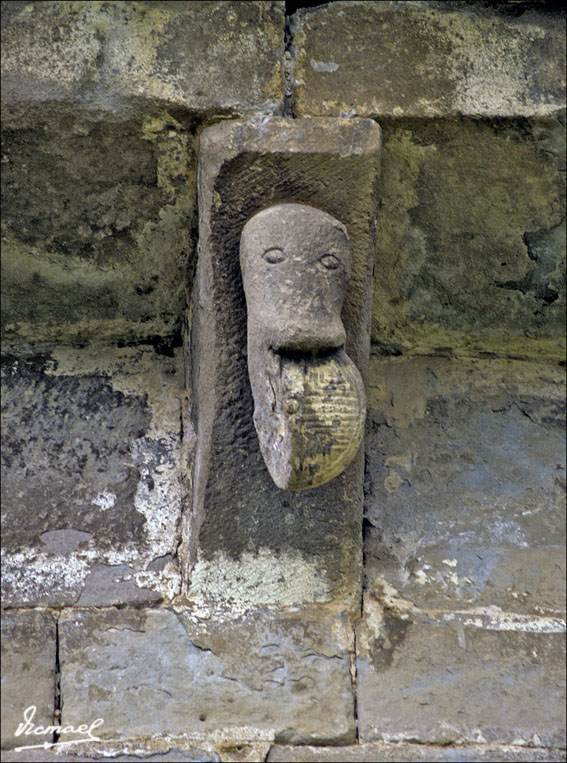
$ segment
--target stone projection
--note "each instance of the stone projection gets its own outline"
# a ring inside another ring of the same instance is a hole
[[[256,214],[244,227],[240,247],[240,260],[248,314],[247,337],[249,374],[254,402],[254,421],[263,458],[275,484],[282,489],[300,489],[317,487],[341,473],[355,456],[362,439],[366,409],[364,386],[359,371],[344,350],[346,333],[340,316],[352,267],[352,251],[345,225],[330,215],[307,205],[287,203],[273,206]]]
[[[354,612],[359,605],[364,456],[361,444],[365,407],[364,380],[369,358],[372,279],[381,131],[370,119],[301,119],[251,117],[214,124],[201,133],[199,153],[199,252],[193,293],[188,365],[191,375],[192,416],[197,439],[192,472],[192,506],[188,521],[188,594],[189,600],[293,605],[332,601]]]

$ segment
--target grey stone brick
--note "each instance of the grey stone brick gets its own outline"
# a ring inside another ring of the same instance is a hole
[[[37,611],[3,611],[1,623],[2,637],[2,677],[1,730],[2,748],[37,743],[38,736],[16,735],[17,727],[24,722],[24,712],[32,706],[36,707],[31,716],[35,726],[48,726],[54,723],[55,698],[56,640],[56,620],[52,613]],[[47,737],[43,736],[39,741],[52,741],[53,733]]]

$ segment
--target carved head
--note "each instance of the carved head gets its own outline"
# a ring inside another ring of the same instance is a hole
[[[311,353],[318,350],[337,349],[345,344],[345,332],[340,315],[352,266],[352,252],[345,226],[328,214],[308,206],[296,204],[281,204],[258,212],[245,226],[242,234],[240,256],[248,313],[248,326],[255,325],[260,329],[257,339],[274,351],[295,351]]]
[[[358,370],[344,351],[345,335],[341,312],[352,267],[352,251],[345,226],[326,212],[301,204],[280,204],[259,212],[246,223],[241,235],[240,258],[248,315],[248,366],[255,406],[254,419],[263,457],[275,483],[281,488],[298,489],[320,485],[342,472],[355,455],[361,442],[366,407],[363,383]]]

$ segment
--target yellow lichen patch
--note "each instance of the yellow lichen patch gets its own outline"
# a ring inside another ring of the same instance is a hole
[[[265,97],[269,100],[280,100],[283,87],[283,75],[281,63],[277,61],[272,75],[266,84],[264,90]]]

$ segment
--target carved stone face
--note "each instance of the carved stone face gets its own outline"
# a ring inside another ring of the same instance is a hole
[[[264,460],[276,486],[287,489],[300,489],[320,485],[342,472],[354,457],[361,441],[366,408],[364,387],[358,370],[344,351],[345,332],[340,315],[352,266],[352,251],[345,226],[329,214],[305,205],[279,204],[257,213],[244,227],[241,238],[240,258],[248,315],[248,366],[255,406],[254,419]]]

